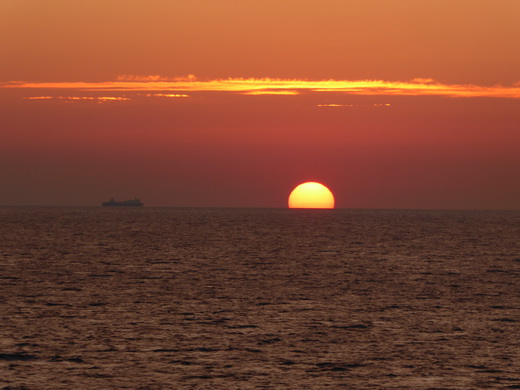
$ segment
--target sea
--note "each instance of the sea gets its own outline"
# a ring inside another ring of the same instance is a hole
[[[0,389],[501,389],[520,389],[520,211],[337,210],[206,208],[1,207],[0,212]]]

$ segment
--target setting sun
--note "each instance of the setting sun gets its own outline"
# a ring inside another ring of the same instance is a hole
[[[310,208],[333,209],[335,203],[333,193],[325,186],[316,182],[307,182],[297,186],[291,193],[289,197],[288,204],[289,208]]]

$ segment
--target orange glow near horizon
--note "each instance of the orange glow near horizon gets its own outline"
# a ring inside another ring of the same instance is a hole
[[[309,80],[262,78],[235,78],[208,80],[199,80],[193,75],[169,79],[158,76],[126,76],[115,81],[95,82],[27,82],[15,81],[4,83],[0,88],[47,89],[73,89],[85,91],[118,91],[122,92],[143,91],[193,92],[198,91],[238,93],[248,95],[296,95],[306,92],[338,92],[356,95],[426,96],[471,97],[490,97],[520,99],[520,86],[516,84],[510,87],[502,86],[491,86],[448,84],[438,83],[430,79],[414,79],[410,81],[360,80]]]
[[[333,209],[335,204],[334,197],[331,191],[327,187],[320,183],[314,182],[308,182],[298,185],[291,193],[288,200],[288,208],[301,208],[324,209]]]
[[[520,0],[482,1],[397,0],[263,1],[153,1],[145,4],[142,0],[0,1],[0,54],[0,213],[3,205],[98,205],[105,197],[141,197],[147,206],[198,207],[252,207],[287,208],[289,195],[298,184],[316,180],[333,190],[334,207],[354,209],[520,209],[520,56],[516,49],[520,35]]]

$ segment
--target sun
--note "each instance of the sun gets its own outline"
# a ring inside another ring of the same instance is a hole
[[[304,208],[327,209],[333,209],[335,204],[334,197],[332,193],[327,187],[320,183],[314,182],[305,182],[305,183],[298,185],[291,193],[288,200],[288,208]]]

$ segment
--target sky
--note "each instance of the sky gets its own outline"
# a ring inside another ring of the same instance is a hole
[[[335,195],[337,208],[466,209],[520,209],[520,1],[505,0],[165,0],[1,0],[0,11],[0,205],[96,206],[112,197],[122,200],[138,197],[148,206],[195,207],[285,207],[292,188],[305,181],[323,182]]]

